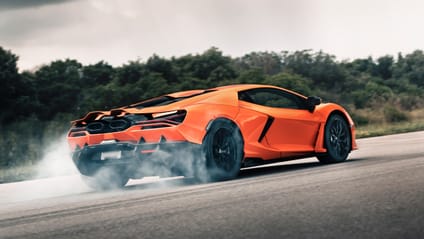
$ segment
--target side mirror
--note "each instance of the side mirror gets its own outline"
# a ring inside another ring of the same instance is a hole
[[[314,111],[316,106],[321,104],[322,101],[320,97],[314,96],[309,96],[307,99],[307,106],[309,111],[312,112]]]

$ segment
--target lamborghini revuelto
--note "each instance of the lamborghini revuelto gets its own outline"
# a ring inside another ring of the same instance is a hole
[[[89,185],[98,188],[122,187],[132,178],[139,178],[156,174],[160,176],[181,175],[212,180],[230,179],[236,177],[241,168],[272,162],[315,156],[323,163],[332,163],[346,160],[350,152],[356,148],[354,123],[345,109],[339,105],[332,103],[322,103],[319,97],[306,97],[300,94],[286,89],[268,85],[246,85],[225,86],[209,89],[184,91],[160,96],[127,106],[106,111],[93,111],[82,118],[73,122],[68,134],[68,139],[74,163]],[[101,173],[106,168],[108,173]]]

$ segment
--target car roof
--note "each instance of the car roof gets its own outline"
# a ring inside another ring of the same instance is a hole
[[[223,91],[240,91],[257,88],[272,88],[281,89],[281,88],[274,86],[270,85],[254,84],[235,84],[233,85],[228,85],[222,86],[206,89],[200,89],[183,91],[166,94],[166,96],[177,97],[185,97],[200,94],[207,92],[218,91],[222,92]],[[283,89],[289,91],[291,90]]]
[[[81,119],[74,121],[74,122],[82,122],[94,117],[98,117],[100,115],[106,115],[122,113],[122,112],[135,113],[164,112],[168,110],[173,110],[177,108],[183,108],[191,104],[200,103],[198,102],[209,103],[224,102],[229,105],[237,105],[238,101],[237,92],[251,89],[264,88],[271,88],[283,90],[305,98],[305,96],[289,90],[275,86],[258,84],[237,84],[235,85],[229,85],[206,89],[191,90],[172,93],[153,98],[130,105],[110,110],[111,111],[97,111],[91,112]],[[144,102],[162,97],[166,97],[169,96],[175,98],[186,98],[186,99],[167,105],[136,108],[138,105]]]

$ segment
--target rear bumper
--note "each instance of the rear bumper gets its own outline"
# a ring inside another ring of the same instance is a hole
[[[162,176],[168,176],[182,174],[181,170],[180,160],[189,157],[193,160],[200,152],[200,145],[195,144],[184,141],[176,141],[174,142],[144,143],[135,144],[130,142],[121,142],[92,145],[87,145],[80,149],[75,150],[72,154],[72,159],[80,173],[87,176],[93,176],[100,168],[111,167],[118,167],[131,178],[139,178],[145,176],[157,175]],[[118,156],[104,156],[109,152],[116,152]]]

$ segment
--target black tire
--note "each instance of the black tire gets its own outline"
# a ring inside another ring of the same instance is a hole
[[[327,151],[325,154],[318,156],[319,161],[323,163],[334,163],[341,162],[346,160],[351,150],[351,135],[350,130],[348,124],[344,118],[340,115],[334,114],[329,117],[325,126],[324,137],[324,144]]]
[[[129,180],[129,177],[125,175],[121,169],[112,167],[103,167],[96,172],[93,176],[89,176],[81,175],[81,177],[86,184],[91,188],[95,190],[101,191],[117,189],[122,188],[126,185]]]
[[[206,135],[203,141],[202,150],[205,157],[207,179],[205,180],[212,181],[227,180],[235,178],[239,173],[243,156],[243,140],[240,132],[237,126],[232,122],[226,119],[218,119],[213,122]],[[204,178],[204,175],[197,175],[196,178]]]

